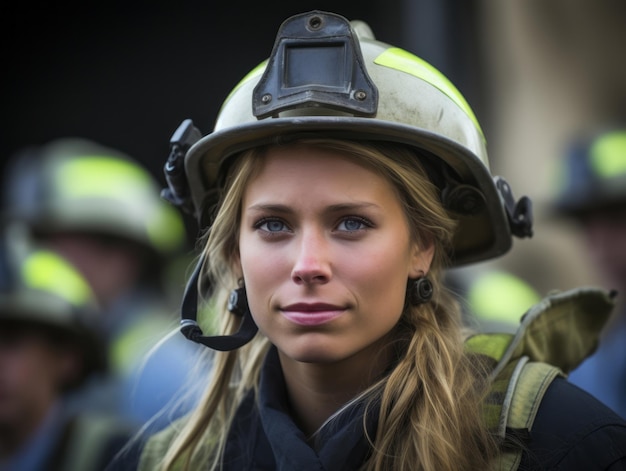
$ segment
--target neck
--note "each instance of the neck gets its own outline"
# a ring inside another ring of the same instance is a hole
[[[375,383],[385,370],[391,359],[390,350],[385,351],[377,344],[368,348],[369,352],[363,352],[338,362],[321,364],[296,362],[279,353],[292,413],[293,419],[306,436],[311,436],[323,425],[325,421],[349,401]]]

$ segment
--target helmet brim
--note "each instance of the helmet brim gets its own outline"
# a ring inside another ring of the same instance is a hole
[[[186,172],[192,192],[191,196],[198,213],[204,215],[212,210],[207,206],[216,202],[207,195],[215,194],[213,190],[220,184],[218,180],[239,153],[255,147],[280,143],[305,137],[323,136],[329,138],[364,141],[382,141],[406,145],[420,151],[424,151],[440,159],[452,168],[464,183],[480,189],[486,204],[480,213],[469,215],[453,214],[454,219],[463,219],[455,236],[453,253],[449,254],[454,266],[472,263],[500,256],[509,250],[512,242],[509,224],[491,176],[482,161],[465,147],[438,134],[403,124],[369,118],[338,116],[292,116],[266,119],[216,131],[202,138],[189,149],[185,163]]]

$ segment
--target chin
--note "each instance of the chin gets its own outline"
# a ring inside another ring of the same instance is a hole
[[[342,359],[335,356],[330,355],[326,352],[308,352],[301,355],[294,356],[290,356],[290,358],[301,363],[318,364],[332,364]]]
[[[335,345],[336,341],[332,341],[327,338],[323,339],[301,338],[296,341],[292,339],[283,345],[275,344],[285,357],[297,362],[308,363],[317,363],[321,364],[328,363],[333,363],[341,360],[348,356],[339,352]]]
[[[284,355],[294,361],[303,363],[324,364],[333,363],[341,360],[343,357],[332,352],[325,348],[309,348],[305,349],[291,349],[283,350]]]

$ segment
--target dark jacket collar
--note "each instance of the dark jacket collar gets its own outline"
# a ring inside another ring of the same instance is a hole
[[[361,400],[349,405],[317,432],[314,439],[309,440],[290,418],[284,378],[276,349],[272,348],[265,359],[261,374],[258,399],[251,392],[238,409],[228,440],[224,461],[225,469],[250,470],[296,470],[301,471],[318,470],[356,470],[362,465],[370,449],[369,445],[363,431],[363,415],[365,404]],[[368,427],[370,436],[374,436],[379,409],[374,405],[368,413]]]

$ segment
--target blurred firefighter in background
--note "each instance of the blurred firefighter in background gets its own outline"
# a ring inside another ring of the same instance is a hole
[[[105,349],[100,334],[100,318],[97,314],[98,308],[88,284],[73,267],[55,253],[42,250],[22,250],[14,243],[9,245],[9,237],[3,237],[0,253],[0,470],[7,471],[91,471],[102,470],[135,431],[130,422],[110,414],[104,415],[89,409],[71,410],[64,406],[69,394],[83,387],[91,376],[106,369]]]
[[[569,146],[565,156],[560,162],[558,192],[554,200],[554,208],[558,214],[576,223],[580,229],[593,267],[606,287],[617,291],[619,303],[611,322],[606,328],[596,353],[570,374],[570,381],[585,389],[607,404],[622,416],[626,418],[626,304],[623,297],[626,292],[626,127],[611,127],[578,139]]]
[[[93,383],[89,394],[83,394],[77,401],[95,403],[105,410],[120,411],[140,424],[152,419],[185,388],[189,369],[180,365],[190,363],[190,352],[195,348],[176,331],[166,342],[156,345],[163,335],[176,327],[174,299],[178,300],[178,287],[169,282],[168,271],[184,256],[185,238],[184,224],[178,213],[160,198],[160,190],[154,178],[132,158],[118,151],[84,139],[69,138],[56,140],[37,148],[24,149],[11,160],[4,181],[5,221],[26,227],[28,237],[68,259],[86,279],[103,309],[102,333],[108,346],[108,359],[111,365],[111,375]]]
[[[481,332],[508,332],[513,333],[518,329],[523,314],[532,306],[541,300],[540,292],[525,279],[509,270],[502,268],[484,266],[480,267],[470,266],[450,269],[446,274],[446,282],[449,288],[455,293],[462,308],[464,322],[468,327]]]

